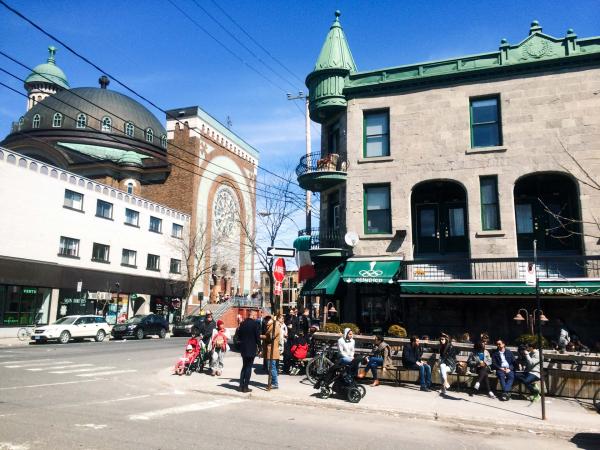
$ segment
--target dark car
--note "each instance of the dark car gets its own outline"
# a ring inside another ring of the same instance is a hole
[[[121,339],[133,337],[138,339],[142,339],[146,336],[151,335],[156,335],[163,339],[168,331],[168,324],[165,317],[153,314],[148,315],[136,315],[129,319],[125,323],[114,325],[111,334],[113,339]]]
[[[194,330],[197,336],[198,335],[204,323],[205,319],[203,316],[187,316],[181,321],[173,326],[172,333],[173,336],[190,336]]]

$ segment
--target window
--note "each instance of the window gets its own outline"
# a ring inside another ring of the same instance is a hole
[[[122,249],[122,259],[121,264],[124,266],[132,267],[136,267],[136,262],[137,252],[133,250],[126,249]]]
[[[111,203],[103,201],[104,200],[97,200],[96,216],[108,219],[112,219],[112,210],[113,206]]]
[[[87,124],[87,117],[85,114],[81,113],[77,115],[77,121],[76,128],[81,129],[86,128]]]
[[[58,113],[55,113],[53,117],[53,127],[61,127],[62,125],[62,114]]]
[[[78,257],[79,247],[80,240],[62,236],[60,238],[59,255],[62,256],[74,257]]]
[[[183,234],[183,226],[175,223],[173,223],[172,228],[172,237],[173,237],[181,239]]]
[[[127,193],[129,194],[133,194],[134,188],[134,187],[133,183],[128,183],[127,186]]]
[[[160,269],[160,258],[158,255],[148,254],[147,259],[147,270],[159,271]]]
[[[340,135],[339,124],[336,123],[329,131],[328,136],[328,153],[332,154],[339,154],[339,147]]]
[[[77,192],[72,191],[65,188],[64,201],[64,207],[81,211],[83,210],[83,195]]]
[[[92,261],[109,263],[109,246],[101,244],[95,243],[94,242],[92,252]]]
[[[470,103],[471,117],[471,147],[486,147],[502,145],[499,104],[499,97],[472,99]]]
[[[33,118],[32,124],[32,128],[38,128],[40,127],[41,117],[39,114],[35,114]]]
[[[125,213],[125,224],[133,226],[139,226],[139,212],[128,208],[126,208]]]
[[[153,141],[153,131],[151,128],[147,128],[149,129],[146,129],[145,137],[147,142],[152,143]]]
[[[158,218],[151,216],[150,219],[149,231],[160,233],[162,232],[162,220]]]
[[[161,137],[161,145],[163,148],[167,148],[167,136],[163,134]]]
[[[101,128],[102,132],[111,132],[112,128],[112,122],[111,118],[106,116],[102,118],[102,122]]]
[[[377,112],[365,112],[364,117],[364,148],[363,153],[365,158],[374,157],[389,156],[389,111],[379,111]]]
[[[125,125],[125,131],[126,135],[130,137],[134,137],[135,129],[135,128],[133,124],[134,123],[128,122]]]
[[[181,272],[181,260],[171,258],[170,263],[170,273],[180,274]]]
[[[18,123],[18,131],[21,131],[24,124],[24,117],[20,117]]]
[[[391,219],[390,196],[390,185],[378,185],[376,186],[367,186],[364,190],[365,218],[365,234],[372,234],[391,233]]]
[[[499,206],[497,184],[497,176],[487,176],[485,177],[480,177],[481,212],[482,230],[499,230],[500,228]]]

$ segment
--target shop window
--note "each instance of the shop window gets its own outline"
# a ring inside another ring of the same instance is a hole
[[[129,267],[136,267],[136,263],[137,253],[136,251],[127,249],[123,249],[122,252],[122,258],[121,265]]]
[[[183,226],[175,223],[173,223],[172,228],[172,237],[180,239],[182,239],[183,233]]]
[[[63,206],[67,208],[72,209],[79,211],[83,211],[83,194],[66,189],[65,188],[64,201]]]
[[[160,271],[160,258],[158,255],[148,254],[147,257],[147,265],[146,269],[149,270],[156,271]]]
[[[102,200],[97,200],[96,216],[99,217],[112,220],[112,218],[113,204]]]
[[[149,232],[150,231],[160,233],[162,232],[162,220],[159,218],[155,218],[157,217],[150,216]]]
[[[499,103],[499,96],[492,97],[471,99],[470,104],[471,128],[471,147],[483,147],[498,146],[502,145],[501,125]]]
[[[96,243],[94,242],[92,252],[92,261],[98,262],[109,263],[109,253],[110,247],[107,245]]]
[[[374,186],[365,186],[364,191],[364,228],[365,234],[387,234],[391,233],[391,217],[390,194],[390,185],[376,185]]]
[[[79,239],[69,238],[71,237],[60,236],[59,256],[75,257],[79,257],[79,243],[80,243]]]
[[[2,307],[0,314],[2,318],[2,325],[11,326],[18,326],[38,324],[47,324],[48,322],[51,293],[51,289],[47,288],[30,287],[14,286],[10,285],[8,286],[0,286],[0,307]]]
[[[363,149],[364,158],[390,156],[389,144],[389,110],[382,111],[364,112]]]
[[[128,208],[126,208],[125,213],[125,224],[132,226],[138,227],[139,225],[139,212]]]
[[[171,258],[170,263],[170,273],[179,274],[181,273],[181,260]]]
[[[481,208],[482,230],[500,230],[499,202],[498,201],[497,176],[487,176],[485,177],[480,177]]]

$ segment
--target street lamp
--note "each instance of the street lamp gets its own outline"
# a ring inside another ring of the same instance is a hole
[[[333,303],[334,302],[328,302],[324,308],[323,321],[323,328],[324,330],[327,322],[327,318],[329,314],[336,314],[337,312]]]
[[[518,323],[525,321],[526,325],[529,329],[532,336],[535,335],[534,328],[535,328],[536,320],[538,320],[543,324],[548,322],[548,318],[544,314],[542,310],[534,309],[530,314],[525,308],[520,308],[517,313],[513,319],[515,321]],[[523,311],[525,315],[521,315],[521,311]],[[535,314],[539,312],[539,315]]]

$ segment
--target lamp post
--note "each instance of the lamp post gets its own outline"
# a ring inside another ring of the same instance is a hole
[[[548,321],[542,310],[535,308],[530,314],[525,308],[520,308],[515,316],[513,320],[519,323],[525,321],[528,328],[532,336],[536,334],[535,330],[535,325],[538,320],[544,323]],[[524,315],[520,314],[523,310]],[[539,317],[537,314],[539,311]]]
[[[323,318],[323,328],[324,330],[327,322],[328,313],[329,314],[333,314],[337,313],[337,311],[334,306],[333,302],[329,302],[325,305],[324,309]]]

